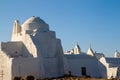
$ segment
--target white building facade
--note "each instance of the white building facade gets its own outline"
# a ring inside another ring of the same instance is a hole
[[[64,75],[65,74],[70,74],[76,76],[86,76],[98,78],[108,78],[108,72],[109,68],[107,68],[108,65],[106,64],[107,62],[101,58],[104,56],[98,55],[99,59],[97,58],[95,53],[94,52],[91,48],[91,47],[88,49],[87,54],[81,51],[81,50],[78,44],[75,47],[72,51],[67,51],[66,54],[64,54],[61,43],[60,39],[56,38],[55,32],[49,30],[49,25],[44,22],[43,20],[38,17],[34,17],[34,16],[30,18],[21,25],[20,26],[19,21],[15,20],[12,34],[11,41],[7,42],[1,42],[0,45],[0,80],[9,80],[16,76],[21,77],[27,76],[31,75],[38,79],[42,78],[46,78],[59,77]],[[113,76],[119,75],[115,72],[119,69],[115,65],[114,70],[111,66],[110,70],[111,69],[115,71]]]
[[[1,63],[0,64],[1,68],[0,69],[2,77],[0,77],[4,80],[9,80],[16,76],[20,76],[22,77],[30,75],[34,76],[36,78],[46,78],[63,76],[64,75],[63,56],[63,52],[60,39],[57,39],[54,31],[50,31],[49,29],[49,25],[47,24],[42,20],[38,17],[34,17],[34,16],[30,18],[23,24],[21,25],[20,26],[19,21],[15,21],[14,24],[13,30],[12,37],[10,42],[1,42],[0,51],[0,56],[2,56],[1,60],[0,58]]]
[[[85,53],[81,51],[80,50],[80,48],[78,44],[76,45],[75,46],[71,51],[69,51],[65,52],[65,55],[64,55],[66,59],[65,61],[68,61],[66,62],[67,66],[66,64],[68,71],[66,72],[71,71],[71,75],[73,72],[73,75],[80,76],[85,76],[83,75],[97,78],[109,78],[107,79],[114,78],[120,78],[120,61],[119,54],[120,54],[117,50],[115,53],[115,57],[105,57],[103,53],[98,53],[93,51],[91,47],[90,45],[90,47],[87,52],[88,53]],[[79,51],[81,52],[77,54],[75,54],[77,53],[72,50],[76,49],[76,51]]]

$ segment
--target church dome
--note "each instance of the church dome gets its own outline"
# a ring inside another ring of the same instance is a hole
[[[37,29],[38,31],[39,28],[48,27],[48,25],[41,19],[39,18],[41,17],[36,17],[34,16],[32,17],[27,20],[26,20],[22,26],[23,29],[26,30],[33,30]]]

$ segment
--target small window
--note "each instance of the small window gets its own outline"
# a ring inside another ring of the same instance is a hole
[[[19,52],[15,51],[16,54]]]

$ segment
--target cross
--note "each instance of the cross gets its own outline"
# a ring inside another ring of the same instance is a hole
[[[3,76],[4,74],[2,69],[0,76],[1,75],[2,80],[3,80]]]

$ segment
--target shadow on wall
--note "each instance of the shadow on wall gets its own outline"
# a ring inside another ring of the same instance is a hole
[[[33,55],[29,53],[29,52],[25,45],[23,43],[23,48],[22,46],[23,50],[22,48],[23,53],[26,53],[26,57],[29,57],[27,56],[32,57],[33,57]]]
[[[100,62],[97,63],[100,65],[99,68],[100,66],[99,71],[101,71],[100,74],[101,72],[101,76],[103,76],[105,78],[107,78],[107,69],[105,65],[104,65]]]

